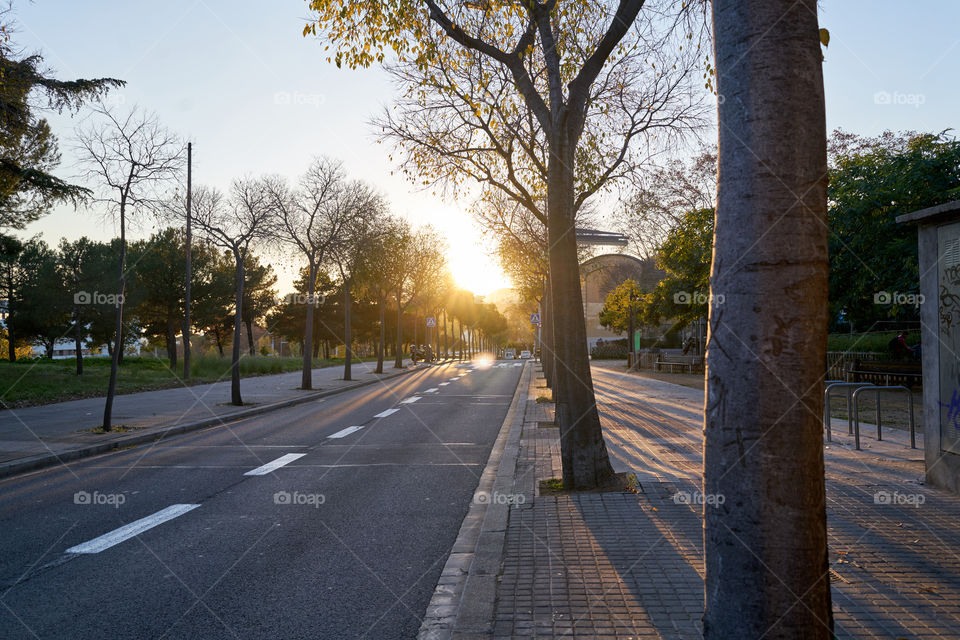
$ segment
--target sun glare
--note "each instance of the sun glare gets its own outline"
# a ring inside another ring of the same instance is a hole
[[[451,247],[448,257],[451,272],[457,285],[478,295],[486,295],[498,289],[511,287],[512,283],[503,272],[493,256],[486,253],[478,245],[471,245],[467,247]]]

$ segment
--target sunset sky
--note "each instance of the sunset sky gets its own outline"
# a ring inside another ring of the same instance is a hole
[[[393,210],[414,222],[432,224],[448,238],[451,269],[461,285],[482,294],[508,284],[465,210],[470,203],[450,201],[418,190],[397,173],[368,123],[370,117],[390,102],[393,91],[381,69],[342,71],[325,62],[322,43],[299,35],[308,14],[304,0],[238,1],[182,0],[154,3],[97,0],[61,2],[18,0],[13,9],[20,26],[14,40],[27,51],[40,51],[60,78],[113,76],[129,83],[110,98],[124,107],[136,104],[157,112],[162,122],[194,143],[194,182],[226,188],[233,177],[275,172],[295,178],[317,153],[342,158],[350,175],[373,183],[388,196]],[[902,2],[827,0],[821,3],[821,24],[832,33],[825,63],[828,126],[871,136],[886,129],[940,132],[953,126],[960,101],[956,64],[960,56],[960,3],[945,0],[914,3],[908,11]],[[114,226],[95,211],[61,208],[28,228],[24,235],[41,234],[50,243],[86,235],[104,240],[114,235]],[[71,140],[78,117],[51,116],[65,158],[59,174],[66,177],[77,171]],[[290,285],[290,271],[278,264],[282,285]],[[147,226],[133,235],[150,234]]]

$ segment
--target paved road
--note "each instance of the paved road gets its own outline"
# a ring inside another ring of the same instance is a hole
[[[515,390],[522,368],[505,363],[485,370],[453,365],[430,367],[392,381],[171,440],[155,447],[144,446],[0,482],[0,635],[4,638],[413,638],[416,632]]]

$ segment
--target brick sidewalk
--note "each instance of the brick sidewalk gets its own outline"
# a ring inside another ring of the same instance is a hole
[[[537,485],[543,479],[560,476],[558,430],[540,424],[552,422],[552,405],[534,402],[544,389],[530,388],[514,491],[524,493],[526,501],[510,510],[493,637],[657,638],[670,639],[700,638],[703,592],[702,524],[698,508],[677,498],[700,490],[702,391],[594,369],[606,440],[617,469],[636,472],[643,492],[538,496]],[[960,638],[960,497],[922,485],[922,452],[905,447],[906,433],[886,430],[883,443],[875,442],[869,426],[864,427],[863,451],[853,451],[844,422],[835,421],[834,442],[826,449],[828,522],[836,634],[840,638]]]

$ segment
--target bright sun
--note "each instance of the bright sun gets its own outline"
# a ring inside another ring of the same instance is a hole
[[[512,286],[512,284],[502,271],[494,256],[489,254],[478,244],[474,242],[464,242],[452,245],[448,254],[448,261],[451,272],[458,286],[479,295],[486,295],[495,290]]]

